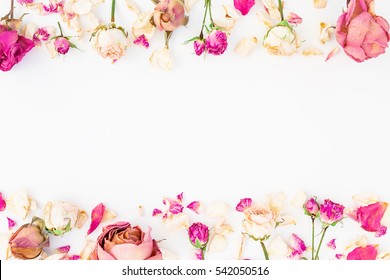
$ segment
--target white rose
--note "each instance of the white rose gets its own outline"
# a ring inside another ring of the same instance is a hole
[[[94,37],[93,44],[94,49],[104,58],[108,58],[112,60],[112,63],[116,62],[120,58],[126,54],[126,48],[130,45],[130,41],[126,34],[121,30],[117,28],[111,28],[107,29],[101,28],[103,29],[98,30]]]
[[[20,191],[21,192],[16,192],[11,195],[7,201],[7,208],[12,212],[24,220],[27,216],[28,215],[30,210],[35,210],[36,208],[36,203],[32,198],[28,196],[26,192]]]
[[[271,210],[264,208],[256,207],[252,207],[246,209],[244,213],[246,217],[243,221],[242,225],[245,233],[246,233],[256,240],[263,240],[272,234],[276,226],[276,222],[274,218],[273,214]]]
[[[46,228],[51,231],[56,235],[61,235],[75,227],[80,229],[84,224],[88,217],[87,213],[83,210],[82,210],[77,206],[73,204],[64,202],[53,201],[47,203],[44,210],[44,219]]]
[[[295,31],[291,27],[287,26],[279,25],[281,26],[276,26],[269,30],[268,34],[264,40],[263,45],[268,51],[271,54],[275,55],[288,56],[296,53],[300,45],[298,37]]]

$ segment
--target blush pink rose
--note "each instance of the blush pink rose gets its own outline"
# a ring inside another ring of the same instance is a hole
[[[33,41],[22,36],[18,35],[17,31],[13,30],[9,30],[6,26],[0,25],[0,70],[7,71],[11,70],[13,66],[21,61],[25,55],[27,53],[35,46]]]
[[[213,30],[208,36],[206,39],[205,47],[208,54],[209,53],[215,55],[220,55],[224,53],[227,48],[228,44],[227,40],[227,36],[225,32],[220,30]]]
[[[388,22],[382,17],[374,15],[373,8],[374,0],[350,0],[347,11],[340,16],[337,22],[336,31],[336,37],[337,41],[343,48],[346,54],[357,62],[362,62],[367,59],[374,58],[384,53],[390,39]]]
[[[91,256],[91,260],[162,260],[162,254],[155,240],[150,236],[151,229],[149,228],[147,232],[143,232],[139,226],[132,227],[129,222],[117,222],[117,223],[109,225],[103,228],[103,232],[98,238],[96,247]]]
[[[153,18],[154,22],[159,30],[172,31],[181,26],[186,24],[188,19],[185,15],[185,11],[184,4],[182,0],[160,0],[157,4],[154,11]]]
[[[70,45],[69,41],[66,38],[62,37],[57,37],[54,42],[54,46],[57,52],[60,54],[64,55],[69,51]]]

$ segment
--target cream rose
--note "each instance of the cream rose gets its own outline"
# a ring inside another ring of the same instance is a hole
[[[121,28],[111,27],[113,28],[107,27],[103,27],[98,29],[93,38],[93,48],[104,58],[108,58],[112,60],[112,63],[114,63],[119,59],[126,54],[126,48],[130,45],[130,41],[125,31]]]
[[[263,45],[268,51],[271,54],[275,55],[288,56],[296,53],[300,45],[298,37],[296,33],[290,26],[282,25],[277,25],[269,30],[264,40]]]
[[[260,240],[265,240],[271,235],[274,230],[276,226],[276,221],[272,212],[270,209],[254,206],[251,207],[244,210],[245,218],[243,221],[242,225],[245,233],[252,237],[253,239]]]

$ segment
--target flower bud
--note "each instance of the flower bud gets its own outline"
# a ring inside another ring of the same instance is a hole
[[[189,237],[191,242],[193,246],[199,249],[205,248],[209,238],[209,230],[207,226],[201,223],[195,223],[190,226],[190,227],[188,231]]]

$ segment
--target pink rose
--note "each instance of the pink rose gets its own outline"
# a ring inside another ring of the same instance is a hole
[[[194,44],[194,48],[196,55],[200,56],[205,50],[205,44],[203,40],[197,39],[199,40],[195,40],[193,46]]]
[[[151,229],[149,228],[147,232],[143,232],[139,226],[132,227],[129,222],[117,222],[117,223],[109,225],[103,228],[103,232],[98,238],[96,247],[91,256],[91,260],[162,260],[162,254],[155,240],[150,236]]]
[[[159,30],[172,31],[181,26],[181,25],[185,25],[188,19],[185,15],[185,10],[183,2],[180,0],[160,0],[156,6],[154,11],[153,18],[154,22]]]
[[[319,206],[317,202],[314,198],[310,198],[305,204],[304,207],[304,211],[305,209],[306,214],[313,216],[316,216],[319,211]]]
[[[70,45],[69,41],[64,37],[57,37],[54,42],[54,46],[56,51],[60,54],[64,55],[69,51]]]
[[[336,38],[338,43],[343,47],[346,54],[357,62],[362,62],[365,60],[376,57],[384,53],[390,39],[388,22],[382,17],[375,15],[373,11],[374,0],[350,0],[347,11],[340,16],[337,22],[336,31]]]
[[[206,51],[211,54],[216,55],[220,55],[224,53],[228,45],[227,40],[227,36],[225,32],[220,30],[213,30],[208,36],[206,39]]]
[[[13,30],[8,30],[7,26],[0,25],[0,70],[7,71],[11,70],[13,66],[21,61],[27,52],[29,52],[34,46],[33,41],[22,36],[18,35],[17,31]]]
[[[34,217],[30,224],[26,224],[20,227],[11,237],[9,241],[9,245],[12,256],[18,259],[33,259],[39,256],[42,252],[44,247],[49,247],[49,242],[48,235],[43,233],[44,228],[44,224],[43,220],[38,218]]]
[[[329,225],[335,225],[335,224],[343,219],[343,212],[345,207],[339,204],[335,203],[328,199],[326,199],[322,205],[321,203],[320,210],[320,218],[323,223]]]
[[[207,226],[201,223],[194,223],[189,227],[188,234],[191,242],[193,246],[199,249],[201,249],[205,247],[208,241],[209,237],[209,230]]]
[[[234,7],[241,12],[241,14],[245,16],[255,4],[255,0],[234,0]]]

